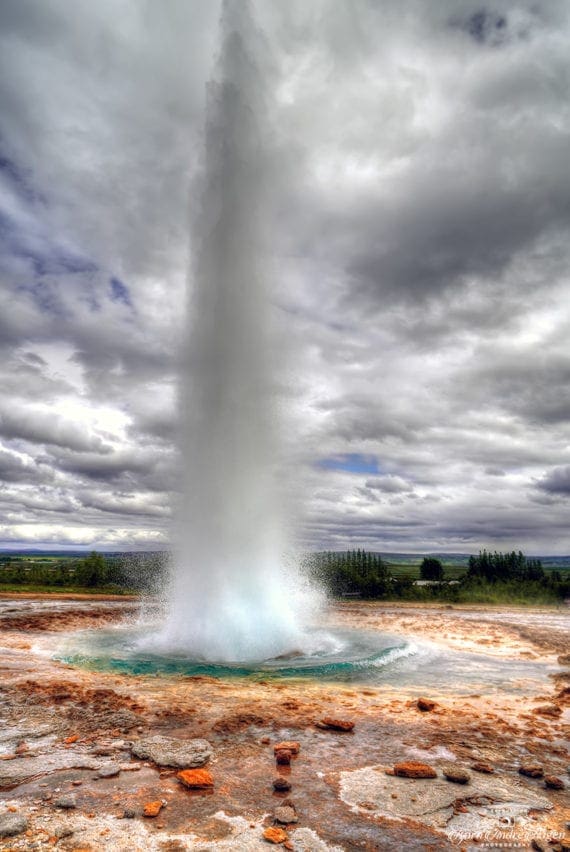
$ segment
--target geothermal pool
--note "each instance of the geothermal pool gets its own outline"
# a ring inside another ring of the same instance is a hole
[[[158,653],[152,650],[152,632],[146,627],[118,627],[100,630],[80,631],[66,638],[53,657],[68,664],[93,670],[131,675],[157,675],[206,676],[222,678],[279,679],[297,678],[320,681],[398,687],[413,691],[431,689],[450,694],[466,695],[475,691],[521,693],[538,688],[546,676],[557,671],[559,667],[542,661],[508,658],[441,647],[421,637],[404,636],[380,631],[349,628],[315,628],[306,632],[303,649],[273,658],[232,663],[190,658],[180,653]]]

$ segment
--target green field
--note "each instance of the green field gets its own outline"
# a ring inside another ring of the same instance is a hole
[[[570,596],[570,557],[546,557],[537,576],[514,574],[493,577],[469,576],[469,554],[430,554],[443,566],[443,581],[418,582],[423,555],[390,553],[382,554],[358,550],[349,552],[323,552],[307,555],[306,567],[310,575],[334,597],[359,597],[377,599],[428,602],[499,604],[543,604],[560,603]],[[121,594],[158,593],[164,586],[168,556],[165,552],[132,554],[116,552],[103,554],[76,552],[0,552],[0,591],[34,594]],[[537,561],[529,558],[528,565]]]

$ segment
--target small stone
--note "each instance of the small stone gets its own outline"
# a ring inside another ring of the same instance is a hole
[[[300,751],[300,743],[296,741],[284,741],[274,745],[274,754],[281,750],[289,750],[292,754],[297,755]]]
[[[54,830],[54,836],[58,839],[62,839],[66,837],[72,836],[74,833],[74,829],[67,825],[59,825]]]
[[[544,777],[545,787],[551,789],[559,790],[564,789],[565,785],[562,779],[556,776],[548,775]]]
[[[433,701],[425,698],[420,697],[417,701],[417,707],[420,711],[425,712],[429,712],[433,711],[437,704]]]
[[[534,764],[522,764],[519,768],[518,772],[522,775],[528,777],[534,778],[538,778],[543,777],[544,773],[543,769],[541,766]]]
[[[135,818],[136,814],[136,811],[132,808],[125,808],[123,812],[123,818],[127,819],[131,819]]]
[[[480,773],[487,774],[492,774],[495,772],[494,767],[490,764],[486,762],[482,761],[478,761],[471,765],[471,769]]]
[[[74,734],[64,739],[64,744],[67,745],[73,744],[78,741],[79,737],[79,735],[78,734]]]
[[[212,775],[208,770],[202,769],[188,769],[177,773],[176,777],[186,787],[195,789],[210,788],[214,786],[214,780]]]
[[[356,724],[352,721],[335,719],[331,717],[326,717],[316,723],[316,726],[323,729],[327,729],[345,732],[349,732],[353,730]]]
[[[293,807],[285,805],[275,808],[274,815],[274,819],[278,822],[285,825],[298,822],[298,817]]]
[[[156,817],[160,812],[163,806],[162,800],[156,800],[145,804],[143,810],[143,815],[146,817]]]
[[[56,808],[68,810],[69,809],[75,809],[77,806],[76,797],[72,794],[71,794],[61,796],[53,802]]]
[[[446,764],[442,766],[442,771],[446,779],[451,782],[461,784],[466,784],[470,781],[471,777],[470,773],[466,770],[451,764]]]
[[[109,778],[117,776],[120,772],[120,767],[115,764],[111,763],[103,766],[98,770],[97,775],[98,778]]]
[[[72,785],[78,787],[82,785],[83,783],[83,781],[79,779],[72,780]]]
[[[28,827],[28,821],[24,816],[12,813],[5,813],[0,815],[0,837],[13,837],[26,831]]]
[[[287,792],[291,790],[291,783],[287,779],[280,777],[274,779],[273,783],[273,787],[275,791],[280,792]]]
[[[270,744],[271,740],[269,736],[265,736],[261,738],[260,743],[264,745],[266,745]]]
[[[288,836],[286,832],[282,829],[275,827],[270,827],[264,830],[263,836],[265,840],[274,844],[280,844],[285,842],[288,840]]]
[[[399,777],[432,779],[437,777],[437,773],[435,769],[429,765],[424,763],[412,761],[408,761],[394,765],[394,774]]]
[[[292,756],[292,752],[288,749],[281,749],[275,752],[275,759],[277,764],[286,766],[290,765]]]

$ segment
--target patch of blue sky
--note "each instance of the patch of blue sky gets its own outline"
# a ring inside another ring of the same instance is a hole
[[[46,201],[42,194],[34,187],[27,171],[21,168],[11,159],[3,154],[0,149],[0,174],[10,186],[13,192],[28,202],[39,203],[45,204]]]
[[[0,191],[0,267],[10,274],[15,268],[19,268],[17,289],[30,294],[42,312],[59,313],[54,282],[48,279],[57,278],[61,284],[66,276],[71,276],[78,282],[79,277],[85,290],[84,296],[91,311],[100,310],[100,304],[97,297],[97,281],[102,270],[93,260],[50,233],[46,216],[46,201],[34,188],[28,172],[2,153],[0,135],[0,190],[3,182],[6,193],[3,200]],[[131,294],[128,287],[116,277],[110,277],[108,298],[132,308]],[[19,266],[14,266],[10,259],[14,259]]]
[[[113,302],[121,302],[127,306],[132,308],[132,303],[129,288],[121,281],[115,277],[110,278],[110,297]]]
[[[379,474],[382,472],[380,464],[375,456],[355,453],[350,453],[322,459],[317,462],[317,466],[326,470],[332,470],[343,471],[355,474]]]

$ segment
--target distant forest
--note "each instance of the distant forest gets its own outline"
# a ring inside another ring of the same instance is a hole
[[[389,560],[374,552],[357,549],[343,552],[331,551],[307,554],[303,561],[303,568],[309,578],[323,587],[331,597],[393,600],[489,603],[533,603],[556,604],[570,597],[570,570],[566,567],[545,569],[540,559],[527,557],[521,552],[500,553],[483,550],[475,557],[447,562],[431,554],[420,560],[416,557]],[[167,552],[129,554],[125,553],[102,554],[94,551],[80,559],[79,555],[0,554],[0,589],[103,591],[121,593],[157,593],[164,583],[169,559]]]
[[[307,560],[307,571],[335,597],[358,597],[371,599],[436,600],[463,602],[529,602],[556,603],[570,596],[570,571],[555,569],[546,572],[539,559],[528,558],[521,552],[502,553],[482,551],[476,556],[469,557],[467,569],[446,568],[439,559],[431,556],[424,557],[419,567],[400,563],[393,566],[378,554],[359,549],[345,552],[324,552],[313,554]]]

